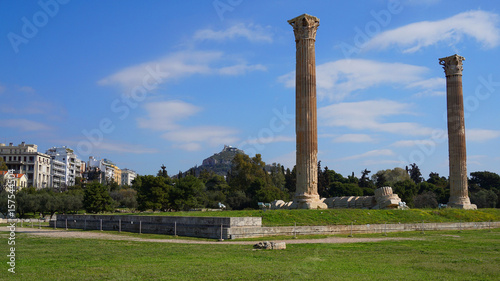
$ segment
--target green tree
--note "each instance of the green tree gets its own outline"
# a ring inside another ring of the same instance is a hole
[[[83,205],[86,211],[90,213],[108,212],[113,210],[114,202],[110,196],[107,187],[97,182],[90,182],[86,187],[84,192]]]
[[[493,190],[489,190],[483,189],[475,193],[472,193],[470,196],[471,203],[476,204],[478,208],[493,208],[497,207],[498,197]]]
[[[408,180],[400,181],[396,182],[392,187],[394,193],[398,194],[402,201],[406,202],[408,206],[413,207],[413,199],[418,192],[418,188],[416,184],[410,179],[406,179]]]
[[[199,208],[204,207],[208,204],[208,200],[207,195],[205,191],[205,186],[203,182],[199,179],[192,175],[188,175],[181,179],[177,179],[174,186],[169,198],[172,208],[176,210],[184,210],[186,211],[195,208]]]
[[[3,158],[4,157],[0,157],[0,171],[8,171],[8,167],[5,162]]]
[[[138,209],[141,211],[145,211],[150,209],[154,211],[159,210],[171,210],[171,203],[169,200],[169,195],[172,191],[173,187],[169,178],[160,177],[156,177],[151,175],[141,176],[136,177],[134,181],[132,186],[137,192],[137,199]]]
[[[377,182],[377,180],[380,174],[384,175],[385,182],[386,180],[385,185],[391,186],[398,182],[409,180],[412,180],[406,171],[406,170],[399,167],[395,167],[394,169],[381,170],[372,176],[372,180],[373,182]],[[377,186],[379,187],[383,185],[381,185],[377,183]]]
[[[472,191],[483,189],[489,190],[492,189],[500,189],[500,177],[498,174],[486,171],[481,171],[483,172],[473,172],[470,174],[469,187]]]
[[[436,208],[438,207],[438,203],[435,192],[430,191],[426,191],[420,194],[419,194],[414,197],[413,202],[415,208]]]
[[[423,180],[423,178],[419,168],[416,164],[417,163],[414,163],[410,165],[411,168],[409,169],[407,168],[410,175],[410,178],[417,184],[421,183]]]

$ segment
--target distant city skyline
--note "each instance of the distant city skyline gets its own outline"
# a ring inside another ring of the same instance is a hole
[[[0,42],[0,143],[36,144],[41,153],[52,147],[69,146],[84,162],[91,156],[110,159],[118,166],[133,169],[139,174],[156,174],[163,163],[170,175],[189,169],[228,145],[241,149],[251,156],[260,153],[267,164],[278,162],[291,169],[295,163],[295,38],[287,21],[304,13],[319,17],[320,23],[316,38],[318,113],[318,158],[323,166],[345,175],[360,175],[365,168],[373,172],[417,163],[425,179],[431,171],[448,177],[448,160],[445,74],[437,59],[456,54],[464,57],[463,84],[468,172],[481,171],[500,173],[500,113],[500,74],[496,66],[500,45],[500,6],[492,1],[364,1],[360,2],[286,1],[195,1],[187,2],[149,1],[93,2],[43,0],[30,2],[1,1],[0,16],[4,22],[0,29],[3,38]]]

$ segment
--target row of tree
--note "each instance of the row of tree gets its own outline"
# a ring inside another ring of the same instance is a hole
[[[291,171],[278,164],[266,165],[258,153],[254,158],[243,154],[237,154],[232,162],[232,169],[225,177],[204,171],[197,176],[193,173],[180,173],[174,177],[169,177],[164,165],[157,175],[138,176],[130,187],[122,187],[115,183],[111,183],[104,185],[97,182],[83,183],[79,180],[76,185],[63,192],[57,192],[50,189],[35,190],[34,188],[26,188],[16,194],[16,209],[18,214],[23,216],[27,213],[53,214],[57,212],[63,213],[76,212],[83,208],[90,213],[113,211],[117,206],[134,210],[173,211],[203,208],[218,208],[222,202],[228,209],[258,208],[258,202],[271,202],[277,199],[290,200],[295,193],[296,179],[295,166]],[[360,178],[355,177],[354,173],[346,177],[326,167],[322,168],[319,161],[318,166],[318,192],[321,197],[362,196],[373,195],[376,188],[384,186],[391,186],[396,194],[411,207],[422,208],[435,208],[440,203],[446,203],[449,197],[449,184],[447,178],[441,177],[436,173],[430,173],[428,180],[423,178],[417,165],[413,164],[405,169],[397,168],[379,171],[370,176],[371,170],[362,170]],[[489,207],[500,207],[499,197],[500,193],[500,176],[493,172],[472,172],[469,182],[470,200],[480,208]],[[0,203],[8,199],[5,191],[0,194]],[[6,215],[6,204],[0,204],[0,212]]]

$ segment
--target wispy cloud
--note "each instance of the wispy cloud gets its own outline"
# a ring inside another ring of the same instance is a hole
[[[336,61],[328,62],[317,66],[317,89],[319,98],[327,98],[330,100],[342,100],[353,92],[367,89],[373,87],[383,85],[394,85],[394,86],[420,83],[425,86],[423,75],[428,72],[428,68],[424,67],[400,63],[389,63],[360,59],[343,59]],[[278,81],[282,83],[287,87],[295,87],[295,72],[291,72],[278,78]]]
[[[190,151],[199,150],[205,145],[208,145],[212,147],[221,145],[222,144],[231,144],[237,142],[239,139],[235,136],[238,132],[236,130],[224,127],[210,126],[198,126],[196,127],[190,127],[173,130],[163,134],[161,138],[174,142],[174,146],[183,149]]]
[[[191,127],[183,125],[181,122],[195,115],[203,109],[195,105],[178,100],[169,101],[150,103],[144,105],[149,118],[137,118],[138,127],[163,132],[161,137],[166,140],[171,141],[174,147],[188,151],[194,151],[202,149],[205,145],[212,146],[219,146],[223,144],[229,144],[234,143],[239,140],[236,135],[238,131],[230,128],[217,126],[199,126]]]
[[[99,85],[117,85],[123,88],[125,95],[129,96],[133,94],[137,87],[141,87],[147,91],[151,91],[163,84],[170,81],[198,74],[207,75],[213,74],[228,75],[241,75],[253,71],[264,71],[267,69],[262,65],[258,64],[254,65],[249,64],[240,60],[236,62],[227,58],[223,52],[213,51],[183,51],[174,53],[162,58],[128,67],[98,81]]]
[[[26,119],[2,119],[4,120],[0,120],[0,127],[12,128],[15,129],[23,131],[39,131],[52,130],[53,128],[45,124],[38,122]]]
[[[467,141],[474,142],[485,142],[500,137],[500,131],[495,130],[479,129],[466,129],[466,135]]]
[[[405,147],[424,146],[432,146],[436,145],[436,141],[428,139],[426,140],[405,140],[397,141],[392,144],[392,146],[397,147]],[[444,139],[446,139],[446,137],[444,134]]]
[[[378,150],[372,150],[364,153],[351,156],[345,157],[339,160],[351,160],[367,158],[371,157],[388,156],[394,156],[395,154],[392,150],[388,149],[382,149]]]
[[[500,31],[497,25],[499,17],[494,13],[478,10],[474,10],[458,14],[449,18],[437,21],[424,21],[414,23],[381,33],[375,36],[363,45],[361,49],[386,49],[395,46],[401,49],[403,53],[412,53],[429,46],[439,44],[444,44],[453,45],[461,41],[465,36],[473,38],[481,44],[485,48],[492,48],[498,46],[500,42]]]
[[[275,136],[271,136],[266,138],[260,138],[250,139],[246,141],[249,144],[265,144],[283,142],[295,142],[296,140],[296,138],[291,136],[286,136],[279,135]]]
[[[146,128],[154,130],[170,130],[178,128],[180,126],[176,123],[179,121],[187,118],[201,111],[201,108],[192,104],[177,100],[169,101],[150,103],[145,104],[144,107],[148,114],[148,118],[138,118],[137,120],[139,128]]]
[[[143,145],[131,144],[116,142],[103,142],[96,144],[95,149],[95,150],[99,151],[114,152],[124,153],[139,154],[148,154],[157,153],[158,151],[157,149],[149,148],[144,147]]]
[[[394,122],[384,123],[380,120],[384,118],[383,117],[412,114],[412,105],[388,100],[367,100],[369,101],[339,103],[320,108],[317,113],[325,126],[344,127],[357,130],[368,130],[382,132],[405,135],[431,135],[432,129],[421,126],[420,124],[408,122]]]
[[[357,143],[374,142],[374,140],[370,135],[364,134],[344,134],[333,139],[333,142],[338,143]]]
[[[246,25],[242,23],[234,25],[225,30],[216,31],[212,29],[203,29],[196,31],[193,37],[196,40],[212,40],[221,41],[238,38],[244,38],[251,42],[262,42],[271,43],[273,40],[273,35],[269,27],[266,28],[259,25],[250,24]]]

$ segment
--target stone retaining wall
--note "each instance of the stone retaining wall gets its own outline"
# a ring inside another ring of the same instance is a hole
[[[256,227],[234,228],[228,229],[228,234],[231,239],[261,237],[283,235],[289,236],[300,235],[327,235],[342,234],[379,233],[413,231],[448,230],[484,229],[493,228],[500,228],[500,222],[464,222],[460,223],[425,223],[403,224],[379,224],[351,225],[308,226],[266,227]]]
[[[258,217],[195,217],[153,216],[113,215],[59,215],[56,221],[50,221],[50,226],[54,228],[54,222],[57,228],[72,228],[90,230],[104,230],[175,235],[219,239],[229,239],[263,237],[282,235],[290,236],[299,235],[325,235],[342,234],[377,233],[412,231],[455,230],[500,228],[500,222],[425,223],[401,224],[376,224],[354,225],[304,226],[290,226],[262,227],[262,218]]]
[[[260,227],[262,224],[262,217],[196,217],[154,216],[112,215],[59,215],[56,221],[50,221],[50,226],[53,227],[55,222],[57,228],[73,228],[89,230],[102,230],[123,231],[141,233],[163,234],[185,236],[221,239],[228,239],[228,229],[242,227]]]

